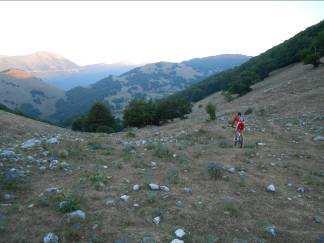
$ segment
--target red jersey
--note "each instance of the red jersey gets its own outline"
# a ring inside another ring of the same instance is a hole
[[[236,115],[234,119],[234,125],[237,126],[237,124],[240,120],[240,116]]]
[[[237,131],[241,133],[244,129],[245,125],[243,121],[239,120],[236,126],[236,131]]]

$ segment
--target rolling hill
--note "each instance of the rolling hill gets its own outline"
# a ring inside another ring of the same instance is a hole
[[[154,63],[135,68],[119,76],[110,76],[99,81],[87,88],[83,87],[77,87],[66,92],[66,100],[60,100],[57,104],[57,113],[50,118],[55,121],[59,121],[79,115],[89,110],[94,101],[104,101],[108,102],[115,112],[118,114],[129,101],[134,98],[161,98],[173,93],[181,90],[201,80],[207,76],[233,67],[241,64],[248,60],[250,57],[242,55],[230,54],[202,58],[198,58],[178,63],[164,62]]]
[[[56,112],[55,109],[55,104],[59,99],[64,97],[64,91],[57,88],[46,83],[40,79],[35,77],[30,73],[22,70],[16,69],[9,69],[4,71],[0,72],[0,103],[6,106],[11,109],[15,110],[17,109],[25,114],[33,117],[37,117],[45,119],[52,114]]]

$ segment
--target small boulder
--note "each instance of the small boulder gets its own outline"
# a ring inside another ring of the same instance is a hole
[[[58,236],[51,232],[47,234],[46,234],[43,239],[43,243],[58,243],[59,241],[59,240]]]
[[[86,218],[86,216],[85,212],[84,212],[81,210],[78,210],[74,211],[68,214],[68,220],[78,219],[81,220],[85,220]]]
[[[58,144],[59,142],[58,138],[57,137],[53,137],[51,138],[46,141],[48,145],[49,144]]]
[[[129,196],[125,194],[126,195],[123,195],[119,198],[125,202],[127,202],[129,198]]]
[[[186,193],[192,194],[192,188],[188,187],[185,187],[184,190],[185,194]]]
[[[136,184],[134,185],[133,186],[133,191],[139,191],[140,189],[140,185]]]
[[[169,187],[165,186],[160,186],[160,190],[164,191],[165,192],[169,192],[170,191]]]
[[[155,223],[157,225],[160,223],[161,219],[159,216],[153,218],[153,223]]]
[[[177,239],[173,239],[170,243],[184,243],[184,241],[182,240]]]
[[[2,149],[0,156],[1,154],[1,157],[9,158],[15,156],[15,152],[11,150],[7,149],[3,150]]]
[[[274,185],[272,184],[271,184],[267,186],[266,191],[269,192],[273,193],[276,192],[276,189]]]
[[[178,238],[182,238],[185,234],[185,231],[183,229],[179,228],[180,229],[175,230],[175,234]]]
[[[154,183],[150,183],[149,186],[151,190],[159,190],[160,189],[159,185]]]
[[[41,141],[35,138],[31,138],[33,139],[30,139],[21,144],[21,148],[25,149],[34,147],[36,145],[41,144]]]
[[[278,233],[278,231],[275,226],[271,225],[270,225],[265,228],[266,232],[272,236],[272,237],[276,237]]]
[[[314,137],[313,140],[316,141],[324,141],[324,136],[318,135]]]

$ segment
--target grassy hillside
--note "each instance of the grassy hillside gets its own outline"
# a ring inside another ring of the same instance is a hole
[[[150,127],[113,134],[103,134],[77,133],[0,111],[0,154],[1,158],[0,217],[1,241],[6,242],[40,242],[51,231],[63,242],[167,242],[180,237],[175,235],[175,230],[183,229],[185,234],[182,238],[186,243],[207,242],[315,242],[323,237],[324,197],[323,137],[324,115],[324,66],[314,69],[299,63],[273,72],[263,82],[253,85],[251,92],[231,102],[226,102],[220,93],[216,93],[197,103],[189,119],[170,123],[161,127]],[[244,111],[253,110],[246,117],[245,145],[243,149],[232,148],[233,129],[227,125],[233,111]],[[206,122],[207,115],[203,106],[210,101],[218,107],[216,122]],[[161,186],[158,191],[150,189],[148,183],[155,183]],[[272,183],[276,192],[269,192],[265,189]],[[216,180],[212,176],[215,167],[220,175]],[[72,214],[68,214],[78,209],[83,211]]]
[[[161,98],[177,91],[181,90],[211,74],[222,71],[247,61],[249,57],[242,55],[229,54],[210,57],[194,59],[179,63],[162,62],[150,64],[135,68],[119,76],[110,76],[99,81],[88,87],[77,87],[66,92],[66,99],[59,100],[56,105],[57,112],[51,116],[51,120],[58,122],[87,112],[95,101],[99,101],[108,102],[115,113],[120,114],[123,109],[131,99],[138,98]]]
[[[261,81],[268,76],[271,71],[275,70],[300,61],[301,57],[301,51],[305,49],[309,49],[319,33],[324,32],[324,21],[308,28],[286,41],[251,59],[245,63],[233,69],[219,73],[193,85],[184,90],[172,95],[176,97],[179,96],[184,97],[191,101],[195,102],[200,100],[215,92],[222,90],[226,90],[235,93],[244,94],[251,90],[249,87],[253,84]],[[322,55],[324,54],[324,48],[323,50],[319,50]]]
[[[55,113],[55,104],[60,98],[64,97],[64,92],[44,82],[40,79],[33,76],[29,73],[21,70],[15,69],[9,69],[4,71],[0,72],[0,102],[9,108],[13,110],[18,110],[29,116],[40,118],[46,118],[51,114]]]

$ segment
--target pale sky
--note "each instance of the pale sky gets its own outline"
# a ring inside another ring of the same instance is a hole
[[[291,37],[302,30],[324,19],[324,2],[219,2],[185,1],[175,2],[168,1],[150,2],[146,1],[140,2],[96,2],[92,1],[86,2],[40,2],[9,2],[0,2],[0,55],[21,55],[39,51],[47,51],[59,54],[81,65],[99,63],[125,62],[130,63],[146,63],[158,61],[179,61],[196,57],[201,57],[227,53],[237,53],[254,56]]]

